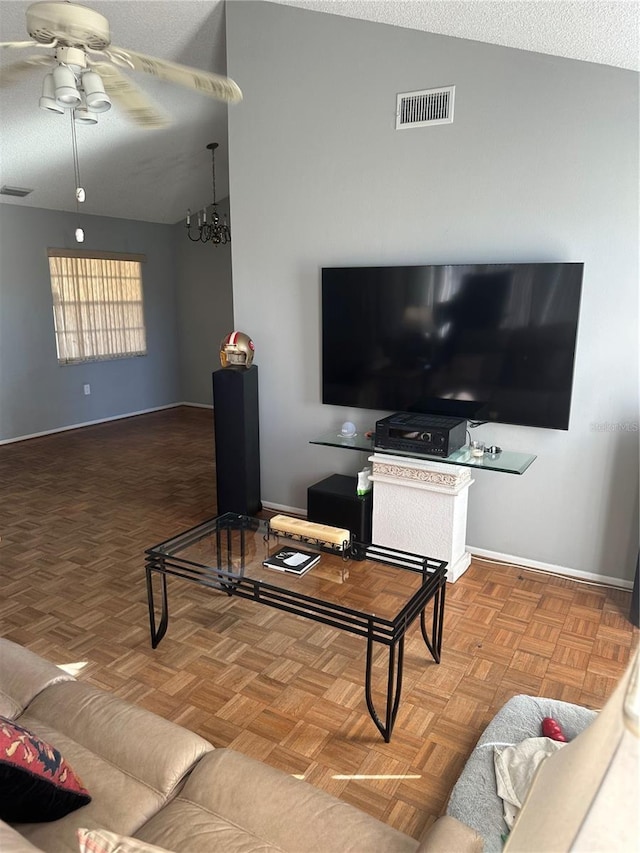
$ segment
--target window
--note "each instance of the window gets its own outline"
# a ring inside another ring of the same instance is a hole
[[[145,260],[145,256],[55,249],[48,249],[53,311],[58,363],[66,364],[146,355],[146,336],[143,311],[141,265]]]

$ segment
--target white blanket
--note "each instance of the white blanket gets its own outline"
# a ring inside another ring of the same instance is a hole
[[[517,815],[525,799],[536,771],[543,760],[566,744],[546,737],[527,738],[516,745],[504,747],[494,746],[494,761],[498,795],[502,798],[504,806],[504,819],[510,830],[513,826]]]

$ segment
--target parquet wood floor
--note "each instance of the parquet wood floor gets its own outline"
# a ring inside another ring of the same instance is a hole
[[[299,776],[415,837],[443,811],[450,791],[481,731],[505,701],[517,693],[544,695],[597,708],[609,696],[637,641],[637,632],[627,620],[631,593],[476,560],[458,583],[448,585],[442,661],[438,666],[430,658],[415,624],[408,637],[402,702],[391,743],[385,745],[367,714],[363,692],[364,642],[358,637],[170,578],[171,619],[167,635],[155,652],[149,643],[143,550],[216,514],[212,414],[207,410],[183,407],[0,446],[0,633],[56,662],[81,664],[78,677],[195,730],[218,746],[229,746]]]

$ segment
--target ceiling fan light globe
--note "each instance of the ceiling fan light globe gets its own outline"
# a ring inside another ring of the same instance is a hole
[[[87,106],[88,110],[94,113],[102,113],[110,110],[112,105],[109,97],[106,93],[101,96],[87,96]]]
[[[93,71],[87,71],[82,74],[82,84],[88,109],[98,113],[108,111],[111,107],[111,100],[104,90],[104,86],[98,73]]]
[[[59,65],[54,70],[52,75],[55,89],[55,98],[57,103],[63,107],[74,107],[80,103],[81,97],[77,89],[75,77],[72,71],[66,66]]]
[[[52,98],[48,98],[43,96],[39,100],[39,107],[46,111],[55,113],[60,114],[64,114],[65,111],[63,107],[57,104],[56,100]]]
[[[56,103],[55,96],[55,86],[52,72],[45,75],[43,82],[42,96],[39,101],[39,105],[41,109],[60,114],[64,114],[64,108]]]
[[[80,102],[80,98],[74,90],[61,89],[56,91],[56,102],[64,108],[73,108]]]
[[[46,73],[43,79],[42,97],[44,98],[55,99],[55,85],[53,75],[52,73]]]
[[[79,107],[74,110],[74,120],[77,124],[84,125],[94,125],[98,123],[98,120],[94,112],[90,112],[86,107]]]

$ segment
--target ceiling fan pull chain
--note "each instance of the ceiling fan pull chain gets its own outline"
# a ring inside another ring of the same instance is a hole
[[[75,109],[69,110],[71,124],[72,148],[74,171],[76,207],[76,212],[79,217],[80,211],[79,204],[85,201],[86,195],[81,183],[76,131],[75,120]],[[78,243],[84,242],[84,231],[79,225],[75,232],[75,238]]]

